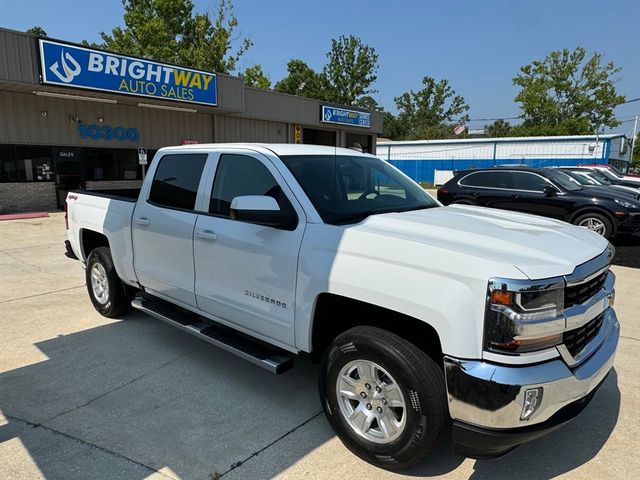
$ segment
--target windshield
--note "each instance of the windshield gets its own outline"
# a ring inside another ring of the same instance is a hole
[[[355,223],[373,214],[405,211],[429,208],[438,206],[437,202],[418,185],[405,177],[387,163],[377,158],[369,157],[322,155],[280,156],[325,222],[331,224]]]
[[[599,171],[597,170],[588,170],[584,173],[587,175],[594,178],[598,181],[602,183],[607,185],[612,183],[610,179]]]
[[[609,169],[615,175],[619,178],[624,178],[625,174],[613,165],[609,165]]]
[[[557,185],[561,186],[564,190],[569,191],[573,191],[582,190],[582,187],[573,179],[570,176],[563,172],[555,170],[547,170],[547,177],[551,180]]]
[[[594,170],[603,175],[611,180],[616,181],[618,180],[618,177],[612,172],[608,170],[602,169],[597,169],[599,170]]]
[[[585,185],[594,186],[601,184],[595,180],[584,173],[572,171],[562,170],[562,172],[566,174],[581,185]]]

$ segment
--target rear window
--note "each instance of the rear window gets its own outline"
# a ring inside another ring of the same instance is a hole
[[[174,154],[166,155],[161,158],[154,177],[149,196],[150,203],[160,206],[185,210],[194,210],[199,183],[207,158],[207,154]]]
[[[497,188],[509,188],[509,174],[505,171],[482,171],[480,172],[472,172],[460,180],[460,185],[474,187]]]

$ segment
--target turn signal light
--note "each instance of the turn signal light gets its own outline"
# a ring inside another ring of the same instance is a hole
[[[555,334],[547,336],[535,338],[521,339],[514,339],[503,343],[493,342],[489,342],[489,346],[493,349],[501,350],[506,352],[523,353],[542,350],[562,343],[562,334]]]
[[[512,302],[512,296],[511,292],[503,290],[493,290],[491,294],[491,303],[495,305],[510,305]]]

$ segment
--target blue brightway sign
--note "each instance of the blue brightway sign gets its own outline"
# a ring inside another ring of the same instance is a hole
[[[328,106],[322,106],[321,118],[321,122],[338,124],[369,128],[371,127],[371,113],[363,112]]]
[[[43,83],[67,86],[77,88],[102,91],[214,106],[217,105],[217,77],[213,73],[165,64],[48,40],[39,39],[42,79]]]

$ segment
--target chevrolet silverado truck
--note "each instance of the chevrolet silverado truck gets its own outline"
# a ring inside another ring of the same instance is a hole
[[[387,469],[404,469],[422,460],[450,422],[454,452],[474,458],[496,457],[559,427],[583,411],[611,369],[619,337],[619,324],[613,308],[615,275],[609,270],[614,251],[606,239],[590,230],[548,218],[472,206],[442,206],[413,181],[383,160],[354,150],[309,145],[203,144],[159,149],[139,192],[70,192],[67,198],[67,255],[83,261],[90,300],[101,315],[120,318],[131,306],[275,373],[285,372],[301,354],[319,362],[319,395],[326,418],[348,449],[369,462]]]

